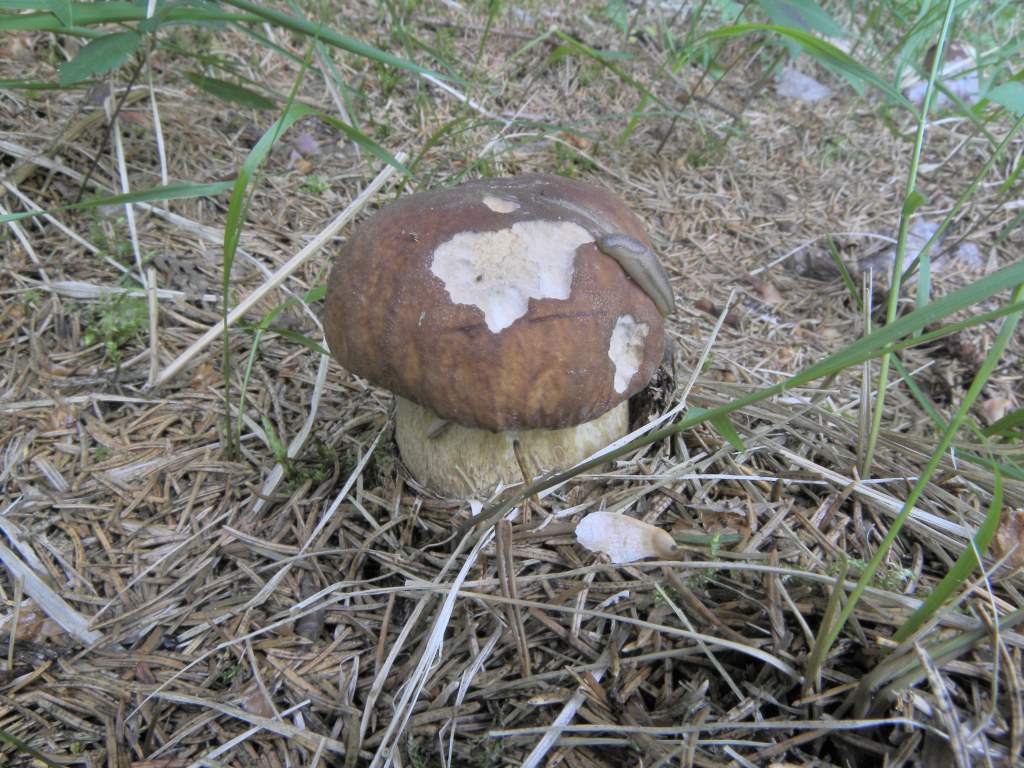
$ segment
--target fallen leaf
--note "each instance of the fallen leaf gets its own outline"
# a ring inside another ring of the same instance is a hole
[[[20,642],[31,642],[40,643],[50,637],[67,634],[60,626],[46,615],[40,607],[30,600],[25,600],[21,604],[18,614],[18,619],[14,629],[15,641]]]
[[[589,514],[581,520],[576,529],[577,539],[581,545],[591,551],[607,555],[612,563],[623,564],[649,557],[668,559],[675,557],[677,547],[670,533],[658,527],[624,515],[600,511]]]
[[[119,113],[119,119],[126,125],[141,127],[146,128],[151,124],[151,120],[148,114],[131,110],[126,110]]]
[[[992,552],[998,558],[1006,558],[1006,565],[1012,569],[1024,568],[1024,510],[1018,509],[1004,509],[994,537],[991,543]]]
[[[745,274],[743,279],[758,293],[762,301],[767,304],[777,304],[783,302],[783,297],[777,288],[771,283],[760,279],[750,274]]]
[[[314,167],[313,163],[302,156],[299,152],[292,150],[289,156],[289,166],[304,174],[308,174],[312,172]]]
[[[276,715],[273,705],[257,682],[253,679],[241,693],[239,700],[239,706],[246,711],[265,718],[272,718]]]
[[[713,316],[719,315],[721,311],[710,299],[703,297],[695,300],[693,306],[700,311]],[[734,327],[738,327],[740,323],[739,319],[735,313],[730,312],[726,315],[725,324]]]
[[[219,381],[212,362],[206,361],[197,366],[193,373],[190,382],[190,386],[194,389],[199,390],[204,389],[209,386],[214,386]]]
[[[1003,418],[1013,408],[1013,403],[1011,399],[1000,397],[988,398],[980,404],[979,410],[986,425],[991,425]]]

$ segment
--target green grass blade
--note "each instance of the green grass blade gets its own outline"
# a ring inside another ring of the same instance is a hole
[[[184,70],[179,73],[192,84],[222,101],[257,110],[269,110],[276,109],[277,105],[272,101],[252,90],[235,83],[195,72]]]
[[[71,27],[74,22],[72,3],[68,0],[43,0],[43,5],[45,9],[49,10],[65,25]]]
[[[243,13],[227,12],[213,6],[176,5],[159,10],[159,21],[163,23],[256,22],[267,22],[365,58],[417,74],[426,74],[444,80],[453,81],[455,77],[438,73],[321,25],[247,0],[224,0],[224,5],[232,6]],[[88,27],[94,25],[143,23],[147,18],[145,4],[118,2],[99,2],[95,3],[70,3],[70,14],[41,10],[35,13],[0,16],[0,31],[33,30],[82,35],[89,33]],[[0,3],[0,9],[24,9],[25,5],[16,3]],[[74,18],[74,27],[65,23],[66,18]]]
[[[767,14],[774,24],[810,33],[815,31],[827,37],[846,37],[846,32],[832,18],[827,12],[815,3],[809,0],[757,0],[757,4]]]
[[[54,762],[37,750],[12,735],[3,729],[0,729],[0,742],[6,743],[10,745],[15,749],[24,753],[39,761],[49,768],[61,768],[61,763]]]
[[[902,643],[909,638],[943,606],[966,581],[976,567],[984,569],[982,558],[996,532],[1002,512],[1002,478],[997,470],[994,474],[994,487],[992,500],[984,521],[974,537],[936,587],[908,619],[897,629],[892,638],[895,642]]]
[[[805,51],[831,70],[842,76],[860,91],[866,82],[886,95],[890,101],[916,115],[918,110],[898,89],[871,70],[835,46],[806,32],[779,25],[751,24],[743,24],[718,29],[704,35],[700,40],[708,40],[737,37],[764,32],[777,34],[800,45]]]
[[[875,555],[867,565],[836,624],[829,633],[827,647],[834,643],[846,622],[850,618],[859,598],[870,583],[918,500],[924,492],[939,464],[963,423],[969,411],[993,372],[1012,338],[1021,317],[1021,311],[1007,317],[954,416],[939,440],[931,459],[926,466],[908,496],[901,511],[892,522]],[[1024,284],[1017,283],[1013,291],[1012,303],[1018,303],[1024,296]],[[1024,267],[1024,262],[1020,262],[1013,267]],[[927,308],[910,313],[927,312]],[[939,300],[928,307],[933,307],[943,300]]]
[[[884,702],[890,701],[897,692],[916,686],[926,678],[927,674],[915,649],[911,649],[906,653],[888,657],[863,677],[847,703],[854,704],[854,717],[861,717]],[[957,633],[950,637],[923,644],[925,653],[937,667],[941,667],[976,647],[980,643],[990,641],[995,634],[1009,632],[1024,621],[1024,609],[1019,609],[997,619],[993,626],[986,624],[971,630]],[[876,690],[886,684],[882,691]]]
[[[709,415],[707,420],[711,425],[730,445],[735,451],[740,452],[746,449],[738,432],[727,415]],[[691,413],[696,416],[708,412],[707,409],[701,408],[695,406],[690,409]]]
[[[886,309],[886,323],[891,324],[896,318],[905,275],[905,259],[911,216],[927,199],[918,189],[918,175],[931,99],[939,65],[939,57],[935,58],[931,73],[930,86],[926,93],[922,110],[917,115],[917,126],[905,185],[894,260],[890,277],[889,293]],[[869,479],[884,412],[891,360],[889,354],[883,354],[880,360],[879,373],[877,378],[875,403],[865,451],[861,459],[860,475]],[[952,19],[954,3],[949,1],[939,38],[938,45],[940,51],[945,44]]]
[[[116,195],[89,198],[80,202],[38,211],[19,212],[0,215],[0,224],[57,212],[79,210],[118,205],[194,198],[218,195],[233,188],[234,181],[203,184],[188,182],[174,183],[163,186],[149,188]]]
[[[825,641],[827,628],[833,626],[842,604],[842,598],[845,593],[845,581],[849,566],[849,559],[841,553],[839,563],[839,570],[824,609],[819,631],[807,660],[804,672],[803,695],[808,695],[812,690],[816,690],[822,666],[828,647]]]
[[[330,28],[303,18],[285,13],[263,5],[245,0],[223,0],[224,4],[232,6],[249,14],[276,25],[362,57],[418,74],[426,74],[444,80],[450,81],[456,78],[435,72],[402,58],[395,56],[380,49],[339,33]]]
[[[994,437],[1017,440],[1024,440],[1024,409],[1018,409],[1009,413],[982,430],[983,435],[990,438]]]
[[[89,26],[141,23],[147,20],[145,4],[137,5],[132,3],[108,1],[104,2],[71,3],[71,12],[75,25],[66,25],[59,16],[51,11],[41,11],[34,13],[0,16],[0,31],[43,31],[89,36]],[[211,5],[201,7],[182,5],[163,9],[160,19],[165,22],[194,23],[259,21],[260,17],[232,12],[225,12]],[[0,3],[0,9],[17,7],[18,3]],[[99,36],[105,33],[92,30],[90,36]]]

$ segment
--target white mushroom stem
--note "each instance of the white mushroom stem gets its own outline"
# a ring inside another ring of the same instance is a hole
[[[546,472],[569,467],[583,460],[628,432],[628,402],[624,402],[591,422],[565,429],[494,432],[453,424],[439,435],[431,436],[431,428],[438,419],[433,411],[398,397],[395,434],[401,456],[408,469],[421,484],[449,497],[468,497],[479,491],[490,491],[500,483],[508,485],[530,480]],[[531,477],[524,478],[513,449],[516,439]]]

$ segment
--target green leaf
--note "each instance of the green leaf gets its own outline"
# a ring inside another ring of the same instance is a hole
[[[55,15],[62,25],[69,27],[73,26],[73,18],[72,5],[70,0],[45,0],[41,4],[41,9],[46,9]]]
[[[815,31],[826,37],[846,37],[846,32],[820,6],[810,0],[758,0],[757,4],[767,14],[774,24],[791,28],[805,32]]]
[[[206,3],[201,6],[189,3],[182,3],[165,6],[161,14],[162,23],[176,23],[199,24],[205,22],[266,22],[354,54],[418,74],[426,74],[442,80],[463,84],[458,77],[439,73],[342,34],[329,27],[247,0],[225,0],[220,4]],[[82,27],[98,24],[116,24],[143,23],[146,18],[146,5],[108,0],[104,2],[74,2],[70,4],[76,27],[75,34],[82,34]],[[9,8],[13,10],[38,9],[36,13],[22,13],[0,16],[0,32],[7,30],[42,30],[58,32],[70,32],[54,12],[40,0],[0,0],[0,9]],[[244,13],[222,10],[221,5],[232,6]]]
[[[261,419],[261,424],[267,439],[267,444],[278,463],[281,463],[287,459],[287,448],[278,436],[274,427],[268,416],[262,414]]]
[[[994,87],[987,95],[989,99],[1003,106],[1007,109],[1020,116],[1024,116],[1024,85],[1018,82],[1007,82]]]
[[[229,103],[233,103],[239,106],[260,110],[276,109],[277,105],[272,101],[254,91],[237,84],[191,71],[184,71],[180,73],[194,85],[221,100]]]
[[[629,30],[629,13],[624,0],[610,0],[604,7],[604,12],[617,31],[624,34]]]
[[[928,198],[916,188],[906,197],[901,214],[905,217],[909,217],[922,206],[929,202]]]
[[[83,47],[72,60],[60,66],[59,82],[61,86],[68,86],[111,70],[123,64],[142,42],[142,37],[133,31],[128,31],[109,34],[91,41]]]
[[[982,434],[988,437],[997,437],[1013,439],[1024,439],[1024,409],[1016,409],[982,430]]]
[[[330,354],[326,348],[304,335],[282,327],[270,325],[266,330],[287,339],[316,353],[325,356]]]
[[[31,3],[11,3],[0,0],[0,9],[16,7],[22,11],[28,8],[36,8],[40,12],[0,15],[0,31],[16,30],[25,31],[34,30],[93,37],[101,37],[101,31],[89,28],[95,25],[139,23],[140,28],[150,29],[152,22],[147,22],[145,5],[138,6],[112,0],[101,2],[71,3],[71,11],[76,26],[67,28],[53,11],[45,8],[42,0]],[[250,15],[224,11],[212,6],[202,8],[188,5],[176,5],[168,8],[159,18],[160,23],[176,22],[199,25],[216,22],[235,22],[239,23],[259,21]]]
[[[994,485],[991,503],[985,519],[975,535],[971,545],[966,547],[960,554],[955,563],[925,600],[906,621],[899,626],[893,636],[893,640],[899,643],[907,639],[939,609],[958,589],[962,589],[976,567],[980,568],[984,574],[985,567],[981,560],[997,530],[1001,515],[1002,505],[1002,478],[997,470],[994,475]]]
[[[724,416],[710,417],[709,421],[713,426],[730,444],[735,451],[743,451],[745,447],[740,436],[732,424],[728,417]]]
[[[52,11],[50,0],[0,0],[0,10],[13,11],[23,13],[27,11]]]
[[[745,447],[741,438],[727,414],[715,414],[707,417],[707,420],[718,433],[737,451],[744,451]],[[700,415],[708,412],[707,410],[694,406],[689,409],[689,412],[694,415]]]
[[[311,304],[324,298],[326,294],[326,283],[321,283],[310,289],[303,298],[305,304]]]

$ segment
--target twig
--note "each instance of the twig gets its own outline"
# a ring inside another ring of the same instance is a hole
[[[498,566],[499,579],[502,595],[509,601],[506,605],[506,615],[509,626],[513,633],[521,665],[523,679],[532,675],[528,643],[520,609],[515,603],[518,599],[518,594],[513,560],[511,524],[506,518],[498,521],[495,528],[496,558]]]

